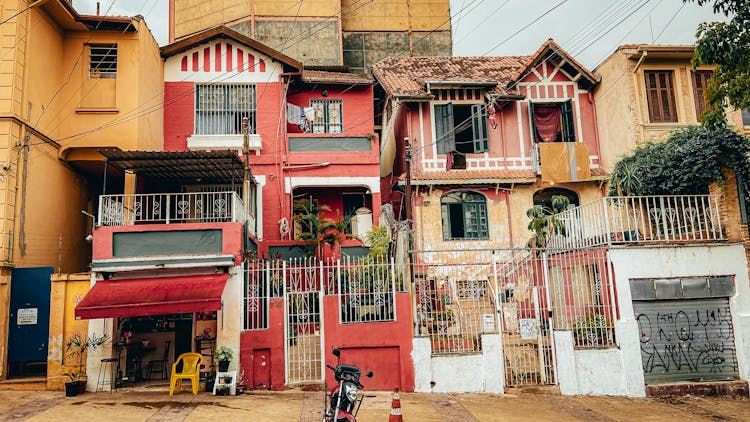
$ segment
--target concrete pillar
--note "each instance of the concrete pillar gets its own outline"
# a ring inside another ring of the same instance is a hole
[[[239,377],[240,349],[240,334],[243,328],[243,310],[242,303],[244,295],[243,289],[244,283],[244,271],[241,265],[230,268],[230,275],[226,283],[222,296],[222,309],[217,312],[217,348],[223,346],[229,347],[233,353],[233,358],[228,369],[231,371],[237,370]],[[211,362],[203,362],[208,366]]]

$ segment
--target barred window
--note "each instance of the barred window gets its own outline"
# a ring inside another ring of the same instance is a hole
[[[117,44],[89,44],[89,77],[93,79],[114,79],[117,75],[117,62],[118,48]]]
[[[248,133],[252,134],[256,133],[256,97],[255,86],[251,84],[198,84],[196,88],[195,127],[195,134],[204,135],[242,134],[242,121],[244,117],[248,117]]]
[[[315,112],[314,120],[312,126],[313,133],[340,133],[343,131],[342,112],[342,101],[339,99],[315,99],[310,101],[311,107],[313,107]]]

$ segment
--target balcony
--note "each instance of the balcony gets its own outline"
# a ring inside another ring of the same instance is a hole
[[[244,203],[236,192],[202,192],[198,193],[167,193],[116,195],[100,195],[98,226],[124,226],[140,224],[212,223],[225,222],[244,222]],[[249,227],[254,227],[254,216],[250,216]]]
[[[562,222],[566,233],[552,236],[548,246],[552,248],[571,249],[608,245],[627,244],[653,244],[698,243],[725,241],[726,237],[721,226],[718,199],[707,195],[677,195],[673,196],[648,196],[606,197],[557,214],[556,218]]]

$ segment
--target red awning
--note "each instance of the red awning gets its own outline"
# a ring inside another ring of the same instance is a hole
[[[212,311],[221,309],[221,297],[229,274],[210,274],[185,276],[98,281],[76,307],[75,316],[84,319],[142,316],[164,314],[202,312]]]

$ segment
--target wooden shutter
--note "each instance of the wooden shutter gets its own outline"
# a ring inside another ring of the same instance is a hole
[[[537,142],[536,129],[535,123],[534,120],[534,103],[530,102],[528,103],[529,111],[530,132],[530,136],[531,142],[532,144],[536,142]]]
[[[677,122],[677,115],[675,101],[675,97],[672,73],[671,71],[645,71],[644,74],[647,100],[649,112],[649,119],[651,123],[670,122]]]
[[[705,93],[709,80],[713,75],[713,71],[707,70],[697,70],[692,73],[694,99],[696,110],[696,118],[699,119],[706,109],[706,104]]]
[[[436,138],[437,152],[440,154],[444,154],[455,150],[455,137],[453,111],[453,104],[451,103],[441,105],[434,105],[435,115]]]
[[[568,100],[561,104],[562,125],[563,137],[563,142],[576,142],[575,129],[575,121],[573,111],[572,100]]]
[[[488,151],[488,135],[487,124],[488,116],[486,104],[471,105],[472,127],[472,134],[475,153],[480,152]]]
[[[451,228],[449,212],[449,205],[444,202],[441,206],[442,231],[443,235],[443,240],[451,240]]]

